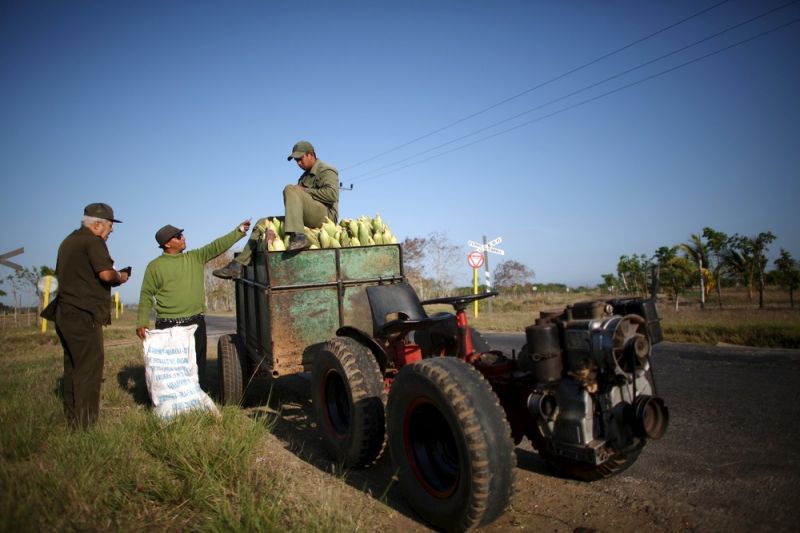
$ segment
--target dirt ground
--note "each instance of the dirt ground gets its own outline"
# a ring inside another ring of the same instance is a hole
[[[244,403],[263,406],[249,408],[252,413],[269,413],[278,419],[259,457],[269,464],[280,464],[296,482],[306,484],[308,493],[335,494],[347,508],[359,513],[358,524],[364,531],[431,531],[407,505],[394,481],[392,465],[387,453],[371,468],[343,473],[338,471],[325,452],[309,396],[307,378],[293,375],[273,382],[258,377]],[[688,517],[697,516],[697,509],[675,503],[667,504],[644,483],[623,473],[610,480],[588,483],[565,479],[541,461],[525,442],[517,447],[517,464],[514,496],[507,511],[495,522],[483,527],[479,531],[543,531],[566,532],[667,531],[696,530],[696,524]],[[266,394],[270,399],[270,407],[263,407]]]

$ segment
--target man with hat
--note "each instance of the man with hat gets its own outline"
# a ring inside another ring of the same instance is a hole
[[[194,249],[184,253],[186,243],[183,230],[171,225],[165,225],[156,232],[155,239],[163,253],[147,265],[143,278],[138,309],[136,334],[144,342],[151,311],[155,305],[156,314],[155,329],[164,329],[177,326],[197,325],[195,337],[196,358],[200,385],[205,391],[206,347],[206,328],[203,314],[205,310],[205,291],[204,268],[205,263],[223,253],[246,234],[250,226],[250,220],[246,220],[227,234],[198,249]]]
[[[113,209],[106,203],[93,203],[86,206],[80,228],[74,231],[63,240],[58,250],[56,272],[59,283],[58,295],[42,313],[43,317],[54,321],[64,353],[63,404],[66,418],[69,426],[86,428],[98,419],[104,359],[103,334],[102,326],[111,324],[111,306],[110,287],[120,285],[128,281],[131,269],[116,270],[106,244],[114,224],[122,222],[114,218]]]
[[[304,233],[304,226],[320,228],[326,217],[336,223],[338,216],[339,180],[336,168],[319,160],[311,143],[307,141],[299,141],[293,147],[287,161],[294,160],[304,172],[299,178],[297,184],[287,185],[283,191],[285,211],[284,224],[285,232],[290,235],[288,251],[298,251],[308,248],[310,244]],[[241,265],[249,265],[253,254],[259,241],[265,237],[266,227],[266,219],[259,219],[256,224],[247,243],[241,253],[228,265],[213,272],[215,276],[225,279],[235,279],[241,277]],[[270,242],[274,235],[267,235]]]

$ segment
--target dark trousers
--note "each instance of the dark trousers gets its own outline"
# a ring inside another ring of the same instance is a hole
[[[155,324],[156,329],[167,329],[171,327],[197,325],[194,335],[195,341],[196,360],[198,369],[198,376],[201,389],[207,392],[205,377],[206,378],[207,343],[206,336],[206,325],[204,316],[200,315],[189,319],[156,319]]]
[[[64,351],[63,400],[64,411],[67,421],[71,426],[85,428],[96,421],[99,415],[100,397],[104,360],[103,334],[102,326],[93,319],[92,314],[68,304],[60,302],[56,310],[56,330]]]

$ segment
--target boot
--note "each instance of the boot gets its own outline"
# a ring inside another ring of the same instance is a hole
[[[290,238],[289,245],[287,249],[289,251],[298,251],[303,250],[309,247],[310,243],[304,233],[294,233]]]
[[[216,277],[223,279],[239,279],[241,276],[242,265],[232,260],[229,264],[222,268],[213,271],[212,274]]]

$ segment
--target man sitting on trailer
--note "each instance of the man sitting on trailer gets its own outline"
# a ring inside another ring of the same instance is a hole
[[[307,141],[299,141],[293,147],[287,161],[294,159],[298,166],[304,171],[295,185],[287,185],[283,190],[285,211],[284,224],[285,232],[291,235],[287,251],[299,251],[308,248],[310,243],[304,233],[304,227],[320,228],[326,217],[337,223],[338,213],[339,185],[337,169],[319,160],[311,143]],[[269,242],[276,237],[267,233],[266,219],[260,219],[254,226],[248,241],[239,255],[226,266],[213,272],[214,276],[224,279],[238,279],[241,275],[241,268],[250,264],[258,242],[266,237]]]

